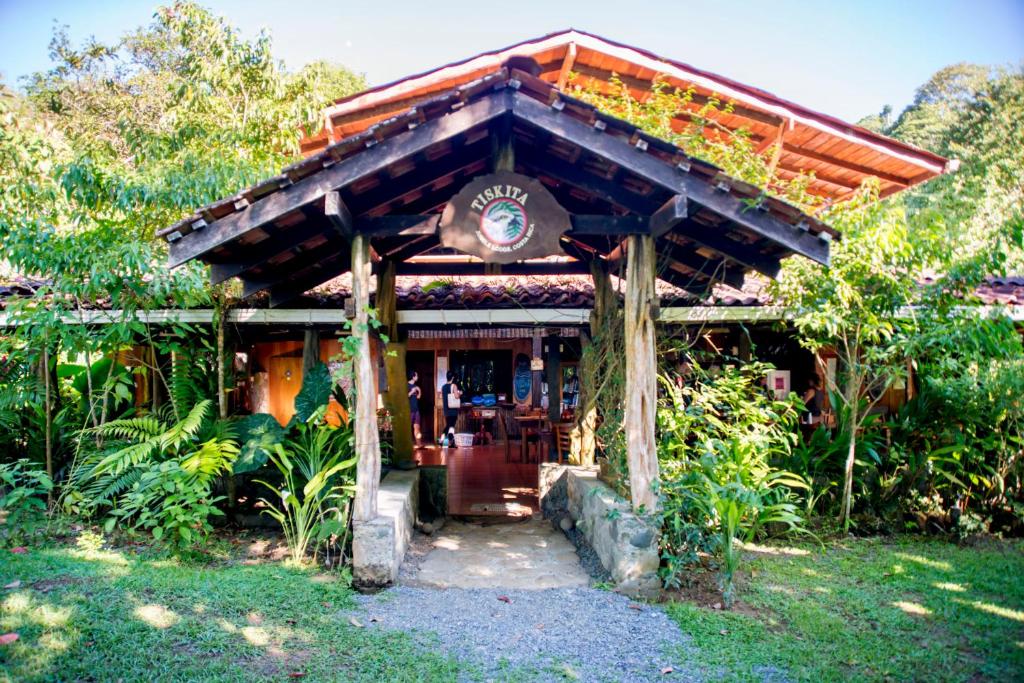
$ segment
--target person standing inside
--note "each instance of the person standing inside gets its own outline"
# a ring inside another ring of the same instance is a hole
[[[454,441],[455,427],[461,402],[460,403],[461,392],[455,380],[455,375],[453,371],[448,371],[446,375],[446,382],[442,387],[442,407],[445,420],[445,432],[442,436],[441,442],[449,446],[454,446]]]
[[[815,425],[821,422],[824,405],[824,397],[819,376],[815,373],[810,379],[808,387],[803,396],[805,407],[808,413],[807,424],[811,425]]]
[[[416,449],[422,447],[421,421],[419,403],[422,393],[418,383],[418,373],[411,370],[408,374],[408,396],[411,422]]]

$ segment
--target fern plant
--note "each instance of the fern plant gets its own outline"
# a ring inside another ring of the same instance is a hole
[[[110,512],[105,524],[109,532],[120,522],[130,523],[145,518],[147,528],[163,528],[161,524],[149,525],[149,516],[141,513],[166,507],[164,499],[154,500],[151,493],[162,491],[179,496],[178,509],[184,499],[194,508],[207,507],[211,501],[209,491],[215,478],[229,471],[240,452],[233,426],[223,421],[212,420],[212,401],[204,400],[197,403],[179,420],[175,420],[172,406],[167,406],[153,414],[111,421],[87,432],[97,432],[110,441],[110,447],[86,455],[72,474],[64,502],[65,510],[92,515],[104,510]],[[191,532],[177,534],[178,539],[189,540]],[[203,524],[210,511],[206,510],[202,517]],[[163,531],[153,533],[159,539]]]

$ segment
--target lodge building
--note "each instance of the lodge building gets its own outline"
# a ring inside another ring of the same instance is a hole
[[[624,422],[633,505],[652,505],[651,483],[658,479],[653,427],[656,386],[655,330],[684,336],[708,357],[768,360],[778,368],[771,387],[783,391],[803,389],[812,373],[835,370],[834,360],[809,356],[785,330],[786,313],[767,301],[763,288],[786,257],[808,258],[827,265],[831,242],[842,237],[822,222],[572,95],[576,86],[607,94],[620,87],[639,100],[649,97],[654,81],[689,92],[694,111],[713,101],[728,103],[713,114],[722,129],[744,129],[783,179],[809,173],[808,191],[832,203],[850,198],[867,178],[876,178],[885,197],[949,171],[948,160],[721,76],[587,33],[571,29],[484,54],[380,86],[338,101],[325,111],[322,131],[302,141],[303,159],[263,182],[201,209],[158,233],[169,243],[171,267],[196,259],[209,265],[212,283],[241,279],[243,303],[227,314],[238,352],[236,408],[272,414],[285,424],[311,359],[331,360],[341,353],[340,337],[353,334],[360,345],[354,381],[356,399],[354,413],[359,463],[355,531],[379,518],[380,458],[378,408],[388,409],[395,466],[447,465],[449,514],[484,514],[536,506],[536,493],[505,497],[508,490],[535,487],[538,461],[570,456],[560,448],[559,427],[584,435],[579,378],[583,348],[605,323],[610,300],[621,306],[628,392]],[[434,446],[441,431],[441,387],[451,371],[464,391],[456,431],[478,437],[476,447],[444,449]],[[411,448],[406,381],[409,369],[419,375],[424,449]],[[199,322],[210,312],[178,312]],[[371,305],[381,327],[368,324]]]

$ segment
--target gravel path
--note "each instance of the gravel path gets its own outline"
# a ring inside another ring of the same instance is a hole
[[[486,678],[507,676],[509,667],[525,668],[532,681],[694,681],[700,676],[685,668],[689,640],[659,607],[632,601],[622,595],[591,588],[561,588],[541,590],[445,589],[399,586],[374,595],[357,596],[361,608],[353,613],[366,627],[411,632],[429,638],[435,633],[445,653],[477,667]]]

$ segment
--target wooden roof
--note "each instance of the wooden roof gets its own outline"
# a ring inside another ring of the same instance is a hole
[[[781,175],[788,178],[802,171],[814,172],[811,192],[838,202],[851,195],[868,176],[878,177],[883,197],[946,172],[947,160],[940,156],[795,104],[772,94],[695,67],[581,31],[569,29],[487,53],[380,86],[340,100],[325,112],[325,128],[318,136],[302,141],[305,154],[314,154],[334,142],[364,131],[369,127],[435,95],[498,71],[509,56],[520,55],[531,57],[541,65],[541,79],[563,88],[570,71],[577,74],[579,84],[602,88],[614,72],[638,100],[649,96],[651,81],[659,76],[672,86],[695,89],[694,107],[701,105],[714,95],[733,105],[731,111],[718,119],[723,126],[748,129],[763,152],[781,139],[783,148],[777,164]]]
[[[370,235],[374,258],[397,261],[399,275],[469,275],[495,272],[483,263],[416,262],[415,256],[436,248],[439,211],[468,180],[494,169],[495,135],[505,136],[514,151],[515,171],[538,178],[572,215],[572,227],[561,243],[570,260],[520,263],[502,266],[502,274],[585,273],[593,257],[621,264],[625,234],[655,234],[661,261],[660,278],[682,289],[703,292],[715,281],[739,285],[748,269],[774,276],[782,258],[795,253],[826,263],[832,229],[794,207],[724,175],[717,167],[686,156],[680,149],[565,94],[550,82],[514,68],[502,67],[495,72],[430,97],[285,169],[281,174],[207,207],[158,233],[169,241],[172,266],[197,257],[210,265],[215,283],[236,276],[243,279],[245,297],[269,289],[272,306],[284,303],[349,269],[349,239],[354,231]]]

